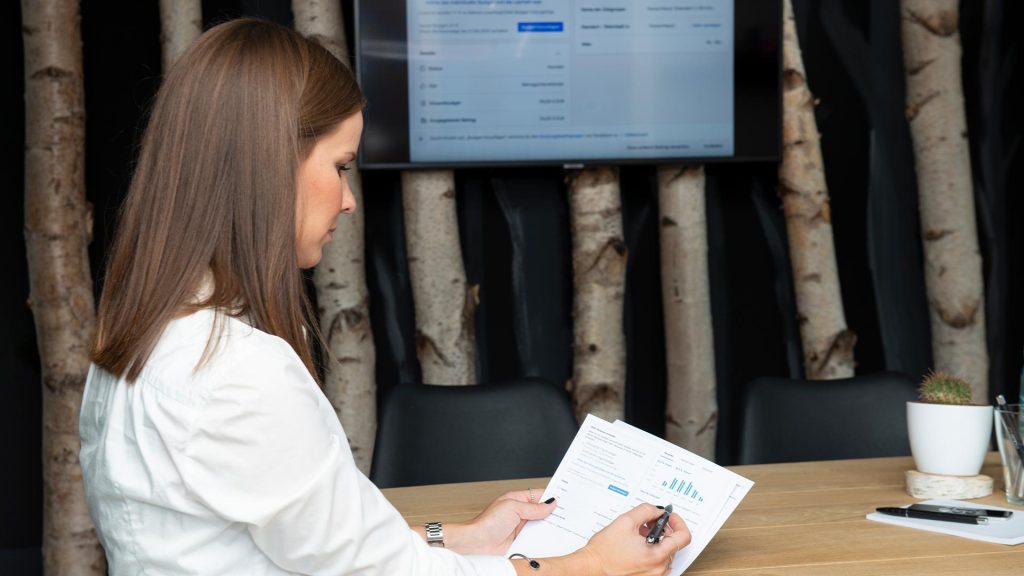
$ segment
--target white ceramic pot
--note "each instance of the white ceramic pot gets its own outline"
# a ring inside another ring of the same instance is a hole
[[[919,402],[907,402],[907,417],[910,446],[917,469],[922,473],[961,476],[973,476],[979,473],[990,444],[993,418],[993,406],[952,405],[934,404]]]

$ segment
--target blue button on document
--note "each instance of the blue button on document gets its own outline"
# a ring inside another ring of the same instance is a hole
[[[611,491],[622,495],[623,496],[628,496],[629,492],[621,488],[614,485],[609,485],[608,488]]]
[[[518,32],[563,32],[563,22],[518,22]]]

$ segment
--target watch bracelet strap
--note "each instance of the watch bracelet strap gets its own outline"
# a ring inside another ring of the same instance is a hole
[[[442,522],[428,522],[424,524],[427,544],[435,547],[445,547],[444,541],[443,526]]]

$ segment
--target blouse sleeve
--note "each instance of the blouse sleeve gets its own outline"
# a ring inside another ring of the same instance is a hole
[[[430,576],[451,575],[514,576],[512,564],[502,557],[465,557],[444,549],[429,547],[407,524],[381,493],[356,467],[348,443],[331,406],[287,343],[280,341],[271,353],[255,353],[239,359],[210,392],[207,403],[194,422],[185,451],[185,479],[189,493],[220,517],[246,525],[256,545],[275,563],[285,570],[307,574],[346,574]]]

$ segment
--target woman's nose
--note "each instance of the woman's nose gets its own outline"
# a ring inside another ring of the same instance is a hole
[[[342,213],[347,214],[353,213],[357,207],[357,203],[355,197],[350,188],[346,185],[343,190],[342,207]]]

